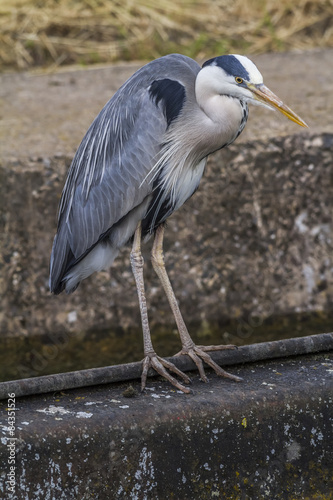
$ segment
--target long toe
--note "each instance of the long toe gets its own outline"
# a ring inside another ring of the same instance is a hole
[[[141,381],[141,390],[145,389],[148,370],[151,367],[160,375],[166,379],[175,387],[179,390],[187,394],[192,392],[190,389],[182,384],[174,377],[167,371],[167,369],[171,371],[176,374],[183,379],[186,384],[191,382],[190,378],[170,362],[160,357],[155,354],[144,357],[143,366]]]
[[[210,351],[221,350],[218,348],[222,347],[228,349],[232,349],[237,347],[235,346],[198,346],[194,344],[189,348],[184,347],[177,355],[188,355],[195,363],[197,367],[202,381],[208,382],[207,376],[205,374],[202,361],[203,361],[214,370],[217,375],[239,382],[242,381],[242,378],[231,374],[221,368],[211,357],[206,351]]]
[[[205,373],[203,364],[201,359],[194,350],[190,349],[186,354],[193,360],[196,365],[199,372],[200,377],[203,382],[207,383],[208,381],[208,379]]]

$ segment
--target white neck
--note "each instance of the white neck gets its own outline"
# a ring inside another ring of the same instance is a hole
[[[198,73],[195,84],[195,92],[197,104],[206,116],[208,123],[204,123],[211,132],[219,135],[219,140],[220,144],[232,142],[239,129],[243,114],[241,103],[237,96],[229,97],[227,90],[223,86],[223,81],[221,84],[221,78],[220,69],[215,66],[209,66],[204,68]]]

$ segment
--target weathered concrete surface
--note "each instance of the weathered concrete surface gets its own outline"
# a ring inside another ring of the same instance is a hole
[[[142,361],[124,364],[107,366],[95,368],[22,379],[0,382],[0,400],[7,399],[9,393],[15,393],[16,397],[20,397],[67,390],[125,381],[141,378],[142,370]],[[333,333],[325,333],[295,338],[291,338],[270,342],[264,342],[243,346],[233,349],[228,349],[210,352],[212,358],[219,366],[226,367],[232,365],[256,362],[284,357],[308,354],[313,354],[333,351]],[[196,366],[189,356],[184,355],[166,358],[183,372],[197,370]],[[148,371],[148,377],[155,377],[159,375],[151,367]]]
[[[247,365],[230,370],[245,379],[241,384],[219,379],[212,374],[208,384],[201,384],[195,374],[193,381],[194,395],[187,396],[169,388],[166,382],[150,381],[148,391],[139,395],[139,382],[131,383],[136,394],[130,398],[123,397],[128,384],[113,385],[26,398],[16,399],[16,493],[12,498],[5,495],[6,466],[8,455],[8,436],[5,403],[0,405],[2,435],[0,453],[2,465],[0,488],[2,498],[23,499],[120,499],[163,500],[170,498],[186,500],[199,499],[307,500],[330,499],[333,488],[332,475],[333,460],[332,447],[332,379],[333,355],[328,353]]]
[[[184,208],[170,219],[166,236],[166,260],[185,318],[193,331],[206,332],[215,328],[220,332],[220,325],[231,318],[256,317],[261,321],[268,316],[308,311],[331,311],[333,298],[332,257],[332,150],[333,144],[331,63],[333,50],[301,54],[275,54],[254,58],[266,77],[266,83],[286,100],[313,128],[296,136],[284,136],[300,130],[296,125],[266,110],[251,109],[251,118],[245,132],[236,144],[212,157],[199,190]],[[56,222],[55,216],[66,173],[76,146],[93,118],[120,83],[136,69],[131,65],[39,76],[22,74],[1,75],[2,109],[2,162],[0,166],[0,287],[1,291],[0,330],[2,336],[45,334],[51,336],[106,327],[117,333],[141,328],[134,281],[130,270],[128,250],[124,250],[109,273],[101,273],[86,280],[72,296],[52,297],[48,291],[48,263]],[[147,264],[146,275],[152,327],[175,328],[167,302],[155,276]],[[148,258],[150,245],[145,250]]]
[[[185,318],[193,329],[205,330],[216,327],[231,317],[255,315],[259,318],[302,311],[332,311],[333,288],[332,267],[332,156],[333,134],[310,137],[306,135],[275,139],[268,148],[266,143],[247,143],[216,154],[210,163],[200,189],[184,208],[170,219],[166,237],[166,260]],[[3,227],[1,235],[1,273],[2,297],[1,330],[4,335],[31,334],[41,332],[51,334],[67,331],[81,331],[91,328],[109,327],[113,331],[139,328],[140,322],[135,285],[130,268],[128,250],[124,250],[113,266],[111,274],[101,273],[84,282],[72,296],[51,296],[48,291],[48,263],[55,226],[55,213],[69,160],[52,158],[42,172],[33,161],[4,166],[0,170],[0,199]],[[146,271],[148,296],[152,326],[174,324],[165,296],[156,277],[147,261]],[[145,250],[148,261],[150,247],[147,243]]]

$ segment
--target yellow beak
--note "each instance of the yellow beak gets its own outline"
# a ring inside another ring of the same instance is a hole
[[[267,105],[277,109],[289,119],[303,127],[308,127],[308,125],[295,113],[287,106],[271,91],[265,85],[261,84],[257,85],[251,84],[247,84],[248,89],[254,94],[255,99]]]

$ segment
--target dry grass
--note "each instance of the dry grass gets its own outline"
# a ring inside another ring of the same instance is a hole
[[[314,47],[333,46],[333,0],[159,0],[118,0],[114,1],[100,0],[0,0],[0,69],[24,69],[38,66],[52,68],[68,64],[87,64],[126,60],[150,59],[174,51],[198,58],[229,52],[255,53],[296,49],[302,50]]]

